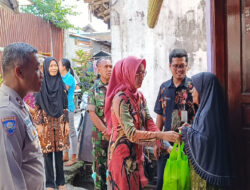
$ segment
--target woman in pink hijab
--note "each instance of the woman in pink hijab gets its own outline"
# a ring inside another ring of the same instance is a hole
[[[109,164],[108,168],[109,172],[109,181],[112,190],[140,190],[147,184],[147,180],[144,174],[143,163],[144,159],[143,154],[143,146],[153,146],[157,145],[161,146],[161,140],[166,140],[172,142],[179,140],[179,134],[173,131],[164,132],[160,132],[154,123],[149,113],[145,99],[142,93],[138,91],[142,84],[146,71],[146,60],[130,56],[118,62],[114,67],[107,92],[106,96],[105,115],[108,125],[108,129],[111,134],[109,149]]]

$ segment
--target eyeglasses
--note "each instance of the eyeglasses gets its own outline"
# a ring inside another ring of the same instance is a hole
[[[147,73],[147,71],[143,72],[143,71],[139,72],[135,75],[137,76],[141,76],[145,77]]]
[[[180,69],[184,69],[188,66],[185,64],[171,64],[171,65],[175,70]]]

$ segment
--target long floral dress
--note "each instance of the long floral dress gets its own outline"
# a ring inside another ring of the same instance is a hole
[[[109,148],[109,176],[110,188],[113,190],[138,190],[143,188],[147,183],[147,179],[144,174],[143,163],[144,159],[143,152],[143,145],[149,146],[153,146],[157,144],[161,145],[159,140],[158,142],[153,134],[147,131],[158,131],[158,129],[155,125],[150,115],[147,107],[146,102],[141,93],[140,92],[140,97],[136,104],[131,104],[131,101],[133,101],[122,92],[120,92],[114,97],[111,110],[112,116],[112,133]]]

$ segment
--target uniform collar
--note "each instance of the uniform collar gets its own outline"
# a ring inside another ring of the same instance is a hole
[[[185,77],[182,82],[178,87],[178,88],[181,87],[185,87],[183,86],[188,87],[188,82],[187,77]],[[171,81],[170,79],[167,83],[167,87],[170,88],[171,87],[176,88],[173,82],[173,78],[172,76]]]
[[[108,84],[109,83],[105,84],[100,80],[102,79],[98,79],[97,82],[97,87],[100,87],[98,88],[103,87],[104,87],[108,85]]]
[[[22,108],[26,107],[25,106],[24,102],[23,100],[15,90],[9,87],[3,83],[0,89],[12,99],[13,99],[13,103],[14,103]]]

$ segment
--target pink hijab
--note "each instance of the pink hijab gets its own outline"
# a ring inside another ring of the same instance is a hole
[[[112,128],[111,111],[112,101],[114,96],[120,91],[122,91],[135,102],[138,100],[139,96],[138,90],[135,87],[135,85],[136,73],[141,63],[142,65],[143,63],[145,70],[146,68],[146,63],[145,59],[140,59],[136,57],[132,56],[130,56],[126,58],[121,60],[116,63],[112,72],[106,95],[105,110],[105,117],[107,122],[109,135],[110,133],[111,135]]]

